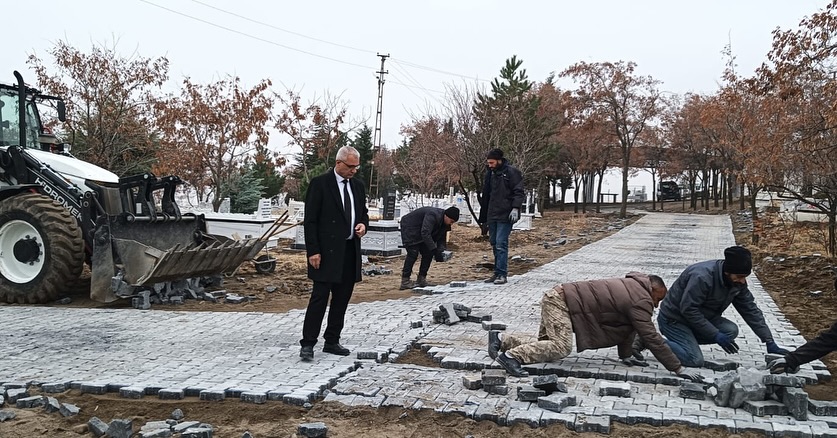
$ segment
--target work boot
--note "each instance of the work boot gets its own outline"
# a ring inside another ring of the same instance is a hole
[[[418,287],[427,287],[436,286],[433,284],[429,284],[426,279],[426,276],[419,275],[417,278],[416,285]]]
[[[492,276],[485,280],[484,279],[484,283],[493,283],[498,279],[498,275],[497,274],[493,274]]]
[[[402,277],[400,285],[399,290],[412,289],[414,286],[410,279],[409,275],[408,277]]]
[[[506,284],[507,282],[507,277],[505,276],[498,276],[493,283],[493,284],[498,285]]]
[[[515,377],[526,377],[530,374],[522,368],[522,364],[515,358],[511,357],[504,353],[497,355],[496,361],[507,371],[507,373]]]
[[[488,354],[491,359],[496,359],[500,351],[501,345],[500,334],[498,330],[490,330],[488,334]]]

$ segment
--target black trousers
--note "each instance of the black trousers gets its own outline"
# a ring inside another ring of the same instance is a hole
[[[314,346],[317,342],[323,319],[324,319],[330,296],[331,300],[324,337],[325,343],[330,344],[338,344],[344,324],[344,317],[354,288],[357,257],[354,240],[347,240],[346,245],[341,283],[335,283],[314,281],[312,292],[305,315],[303,327],[303,336],[300,342],[301,346]]]
[[[402,277],[407,278],[411,276],[413,267],[420,254],[421,256],[421,260],[418,273],[419,276],[427,276],[431,263],[433,260],[433,253],[423,244],[417,244],[405,247],[407,252],[402,271]]]

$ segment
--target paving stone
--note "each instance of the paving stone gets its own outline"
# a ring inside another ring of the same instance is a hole
[[[560,413],[546,410],[541,413],[540,425],[543,427],[549,426],[555,424],[562,424],[570,430],[574,430],[577,414]]]
[[[202,390],[199,395],[200,400],[213,401],[220,401],[226,399],[226,394],[224,390]]]
[[[610,418],[607,416],[584,416],[578,415],[574,424],[574,429],[577,433],[588,432],[592,432],[604,434],[610,434]]]
[[[254,392],[249,391],[241,393],[240,400],[245,403],[262,404],[266,403],[267,399],[267,393],[263,392]]]
[[[0,423],[16,418],[16,414],[14,411],[8,410],[0,410]]]
[[[302,436],[308,438],[322,438],[327,436],[328,428],[325,423],[321,422],[314,422],[310,423],[305,423],[298,425],[297,429],[297,433]]]
[[[61,404],[56,398],[52,397],[45,397],[46,401],[44,407],[45,412],[50,413],[59,412]]]
[[[446,324],[451,325],[458,323],[460,320],[459,316],[456,313],[454,307],[452,303],[447,303],[440,305],[440,309],[445,311],[447,314],[447,320]]]
[[[503,385],[507,383],[507,376],[504,370],[500,369],[484,369],[481,374],[481,381],[484,386],[491,385]]]
[[[174,436],[170,429],[166,428],[162,429],[158,429],[142,431],[139,432],[139,438],[168,438]]]
[[[738,362],[732,360],[726,359],[708,359],[704,361],[703,367],[715,371],[731,371],[736,370],[739,366]]]
[[[6,401],[10,404],[15,404],[18,398],[23,398],[28,397],[28,393],[26,389],[21,387],[17,388],[8,388],[7,386],[6,392],[6,396],[7,400]]]
[[[128,419],[112,419],[108,425],[107,436],[110,438],[130,438],[133,434],[133,424],[132,420]]]
[[[761,417],[769,415],[788,415],[788,409],[783,403],[771,400],[748,400],[743,403],[742,408],[753,415]]]
[[[808,412],[809,398],[807,393],[803,389],[794,387],[780,387],[776,394],[788,409],[788,413],[797,420],[807,420],[808,416]]]
[[[767,436],[773,436],[773,427],[771,423],[767,422],[755,422],[751,421],[735,420],[735,433],[740,433],[752,432],[757,434],[761,434]]]
[[[706,399],[706,391],[703,386],[704,385],[694,382],[683,382],[680,386],[679,396],[687,399],[702,400]]]
[[[715,397],[715,403],[719,406],[729,406],[733,385],[739,377],[737,372],[729,372],[715,378],[713,384],[717,389],[717,393]]]
[[[41,386],[41,391],[45,393],[58,393],[66,391],[69,387],[69,384],[66,382],[62,382],[58,383],[46,383]]]
[[[540,410],[517,409],[511,408],[507,416],[507,423],[510,427],[516,424],[525,424],[534,428],[539,427],[541,418],[544,411]]]
[[[609,382],[605,381],[600,383],[598,393],[601,396],[630,397],[631,395],[631,385],[627,382]]]
[[[213,429],[210,427],[202,426],[187,429],[180,434],[180,438],[213,438]]]
[[[507,416],[511,406],[504,400],[498,400],[494,403],[492,403],[487,401],[480,403],[475,412],[473,418],[478,421],[487,420],[492,421],[502,426],[507,425]]]
[[[626,423],[631,425],[638,424],[648,424],[654,426],[661,426],[663,421],[663,414],[659,413],[655,413],[645,412],[637,410],[628,410],[628,417],[626,417]]]
[[[165,388],[159,390],[157,394],[158,398],[162,400],[182,400],[184,397],[184,392],[182,389],[174,388]]]
[[[91,433],[96,437],[100,437],[106,434],[108,429],[108,424],[103,421],[97,417],[93,416],[88,420],[87,425]]]
[[[537,403],[539,397],[547,395],[546,391],[535,387],[531,385],[522,385],[517,387],[517,400],[527,402]]]
[[[124,387],[119,389],[119,393],[120,397],[132,399],[138,399],[142,398],[145,394],[145,389],[141,387]]]
[[[141,426],[140,431],[147,430],[145,431],[152,430],[156,430],[166,428],[164,429],[169,429],[172,427],[165,421],[150,421],[145,423],[145,424]]]
[[[810,399],[809,397],[808,404],[808,408],[809,412],[815,415],[820,416],[828,416],[837,417],[837,402],[833,401],[825,401]]]
[[[16,407],[20,409],[40,407],[44,405],[45,401],[43,396],[29,396],[31,397],[18,398],[16,401]]]
[[[469,374],[471,375],[464,375],[462,378],[462,384],[466,389],[475,390],[482,388],[482,383],[481,376],[477,375]]]
[[[662,417],[661,426],[668,426],[678,424],[680,424],[692,427],[699,427],[699,420],[700,416],[696,416],[677,414],[675,415],[662,413]]]
[[[773,423],[774,437],[791,438],[808,438],[812,436],[812,431],[810,426],[797,424],[787,424],[775,422]]]
[[[63,417],[68,417],[78,415],[81,409],[72,404],[65,403],[60,405],[59,411]]]
[[[506,330],[508,324],[498,321],[490,320],[488,321],[482,321],[481,325],[483,329],[488,331],[493,330]]]
[[[489,394],[502,395],[508,395],[510,390],[508,385],[502,384],[504,385],[483,385],[483,390]]]
[[[772,385],[786,387],[793,387],[800,388],[804,387],[805,383],[805,379],[800,377],[786,374],[766,374],[763,379],[763,383],[766,385]]]
[[[550,395],[544,396],[538,398],[537,404],[539,408],[556,412],[562,412],[563,409],[569,406],[576,406],[576,397],[573,395],[565,395],[558,393]]]
[[[559,377],[555,374],[550,374],[546,375],[537,375],[532,377],[532,386],[539,389],[546,391],[547,395],[553,392],[560,392],[567,393],[568,391],[565,383],[559,381]]]
[[[484,321],[491,321],[492,319],[492,315],[485,313],[470,313],[467,318],[467,321],[477,323],[481,323]]]
[[[729,419],[720,419],[703,416],[698,417],[698,424],[700,428],[716,428],[723,429],[731,433],[735,433],[736,427],[735,420]]]
[[[171,429],[173,433],[181,433],[190,428],[196,427],[200,425],[200,421],[186,421],[173,425]]]
[[[81,384],[79,389],[82,393],[86,393],[100,395],[107,393],[107,384],[95,383],[90,382],[86,382]]]

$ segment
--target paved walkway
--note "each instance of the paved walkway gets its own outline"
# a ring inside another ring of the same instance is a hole
[[[88,392],[123,391],[125,395],[165,396],[239,397],[243,394],[258,403],[263,398],[301,405],[321,399],[355,405],[425,408],[458,413],[503,424],[525,423],[538,426],[560,422],[575,430],[608,431],[610,420],[661,425],[680,423],[701,427],[720,426],[732,431],[755,430],[778,436],[837,436],[837,418],[811,416],[807,422],[784,416],[756,417],[741,409],[718,407],[710,400],[692,400],[679,397],[679,381],[650,357],[651,366],[641,369],[627,368],[618,363],[615,348],[576,353],[559,363],[529,366],[531,373],[557,374],[578,402],[558,413],[538,408],[537,404],[516,401],[516,387],[531,383],[531,378],[508,378],[509,395],[495,395],[464,388],[462,378],[484,368],[498,368],[486,355],[486,332],[479,323],[465,322],[450,326],[431,323],[431,312],[443,303],[461,303],[508,325],[510,331],[536,333],[541,295],[556,283],[623,275],[632,270],[660,274],[669,285],[684,267],[694,262],[721,257],[724,248],[734,244],[728,216],[649,214],[629,227],[526,274],[509,278],[507,286],[468,284],[465,288],[437,287],[432,295],[421,295],[405,300],[351,304],[348,310],[342,343],[358,355],[345,358],[316,352],[313,364],[298,361],[298,344],[304,311],[298,310],[284,314],[113,310],[0,306],[0,382],[32,382],[58,387],[76,387]],[[741,325],[740,354],[728,357],[717,347],[703,346],[705,356],[721,365],[730,357],[743,366],[764,366],[764,346],[734,311],[724,315]],[[799,345],[805,340],[783,316],[755,277],[750,278],[751,287],[779,345]],[[442,368],[395,364],[390,362],[413,346],[420,346],[441,363]],[[599,396],[599,385],[613,381],[631,382],[631,397]],[[804,366],[800,374],[810,382],[831,377],[820,361]],[[715,372],[702,369],[704,376],[713,377]]]

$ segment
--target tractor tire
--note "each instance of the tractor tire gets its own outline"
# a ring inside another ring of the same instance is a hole
[[[40,194],[28,193],[12,197],[0,202],[0,302],[27,304],[41,304],[53,301],[77,281],[83,269],[85,254],[83,237],[78,222],[65,208],[48,197]]]

